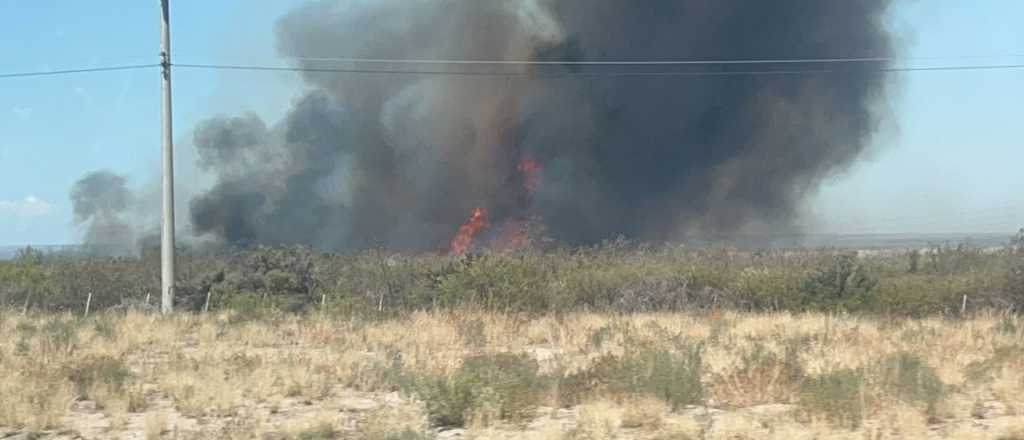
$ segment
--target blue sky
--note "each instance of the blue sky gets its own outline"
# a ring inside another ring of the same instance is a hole
[[[864,161],[829,180],[809,202],[805,221],[811,228],[833,232],[918,232],[1011,231],[1024,225],[1024,132],[1019,106],[1024,100],[1024,70],[906,73],[886,104],[893,117]],[[136,189],[154,184],[159,164],[159,76],[154,69],[121,72],[0,80],[0,245],[74,243],[80,234],[73,225],[68,189],[86,172],[104,168],[127,175]],[[156,63],[159,48],[157,1],[130,0],[76,1],[70,0],[0,0],[0,73],[111,65]],[[902,55],[909,57],[1024,54],[1023,3],[1017,0],[932,0],[898,2],[890,21],[900,43]],[[173,51],[176,62],[276,63],[272,23],[299,0],[176,0],[172,12]],[[175,128],[179,164],[192,159],[186,141],[195,122],[220,113],[254,111],[270,121],[280,116],[302,86],[293,75],[282,73],[249,73],[178,70],[175,74]],[[1024,63],[1024,57],[976,60],[936,60],[914,64]]]

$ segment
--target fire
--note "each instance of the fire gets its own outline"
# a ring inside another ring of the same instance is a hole
[[[512,253],[528,246],[530,241],[526,218],[512,215],[512,219],[507,219],[500,224],[500,229],[496,235],[490,239],[490,246],[494,251],[505,254]],[[460,256],[470,251],[477,236],[484,230],[490,227],[489,213],[487,209],[478,207],[473,210],[469,220],[459,228],[457,234],[452,238],[449,248],[449,255]],[[516,170],[521,174],[523,189],[530,198],[541,187],[543,166],[540,162],[528,156],[524,156],[517,165]]]
[[[521,160],[517,166],[517,170],[523,175],[524,187],[528,193],[533,194],[540,186],[542,182],[542,175],[543,167],[541,163],[530,157],[526,157]]]
[[[489,226],[488,211],[483,208],[475,208],[469,220],[459,228],[458,232],[452,240],[450,246],[450,255],[463,255],[471,249],[474,239],[478,233]]]

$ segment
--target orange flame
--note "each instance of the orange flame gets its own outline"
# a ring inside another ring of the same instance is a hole
[[[471,249],[474,239],[478,233],[489,226],[488,215],[488,211],[483,208],[475,208],[469,220],[459,228],[458,232],[452,240],[450,246],[450,254],[458,256],[463,255]]]
[[[486,209],[477,207],[473,210],[469,220],[459,228],[457,234],[452,238],[449,248],[449,255],[459,256],[464,255],[472,248],[475,239],[480,232],[490,227],[489,218],[489,213]],[[497,252],[507,254],[515,252],[528,246],[530,241],[526,220],[507,220],[502,226],[497,236],[492,239],[491,246]],[[529,196],[534,194],[541,185],[543,166],[540,162],[526,155],[521,159],[516,168],[522,176],[523,186]]]

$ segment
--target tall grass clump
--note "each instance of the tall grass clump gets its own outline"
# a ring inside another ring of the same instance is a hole
[[[800,391],[800,403],[809,413],[823,416],[832,423],[851,428],[856,428],[860,426],[864,418],[864,410],[862,389],[865,381],[865,372],[861,369],[851,369],[847,368],[809,377],[804,381]]]
[[[738,366],[730,371],[716,374],[714,378],[716,396],[730,406],[742,407],[775,402],[789,402],[797,393],[806,376],[799,357],[802,348],[801,341],[791,340],[786,343],[783,355],[777,354],[766,348],[764,344],[758,343],[750,350],[742,354]]]
[[[629,351],[622,355],[604,355],[584,370],[567,375],[559,384],[560,403],[565,406],[577,405],[588,399],[608,395],[614,396],[647,395],[663,400],[674,410],[703,401],[705,392],[701,378],[703,369],[702,362],[702,345],[690,345],[677,352],[661,348],[645,348]]]
[[[465,359],[459,369],[449,376],[430,376],[417,378],[411,389],[424,404],[430,421],[434,426],[466,426],[469,421],[487,424],[500,420],[515,423],[522,423],[532,419],[543,395],[544,382],[538,374],[538,363],[529,356],[519,354],[500,353],[474,356]]]
[[[911,353],[901,352],[889,356],[880,361],[879,366],[882,390],[895,398],[908,403],[923,405],[927,416],[931,420],[936,420],[939,405],[947,393],[947,387],[938,376],[933,368],[926,364],[919,355]]]

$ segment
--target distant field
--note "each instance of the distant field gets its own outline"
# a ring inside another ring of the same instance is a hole
[[[8,260],[13,258],[21,247],[11,246],[0,246],[0,260]]]
[[[885,320],[816,314],[750,314],[740,313],[615,315],[584,313],[530,318],[492,313],[418,313],[397,319],[368,321],[317,316],[265,315],[257,320],[227,312],[208,316],[182,315],[168,319],[134,313],[74,319],[61,315],[0,315],[0,438],[173,439],[536,439],[540,440],[685,439],[1020,439],[1024,434],[1024,320],[986,314],[968,319]]]

